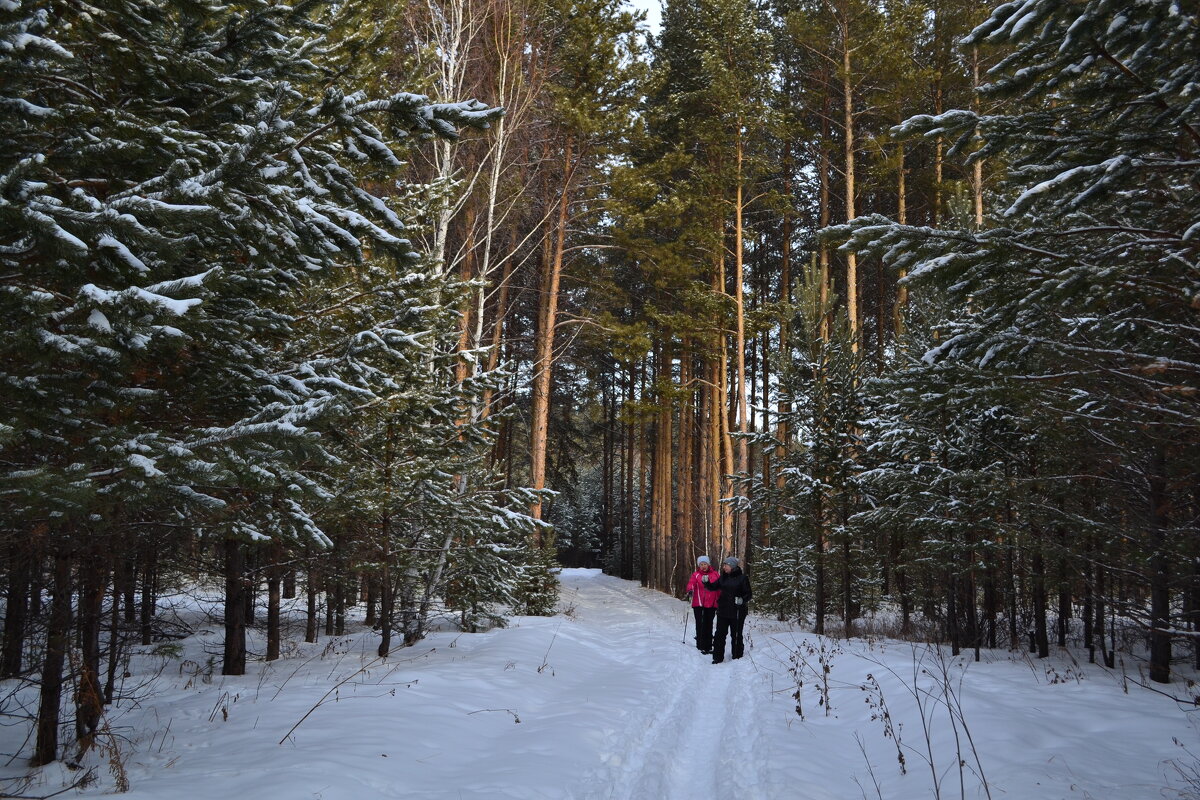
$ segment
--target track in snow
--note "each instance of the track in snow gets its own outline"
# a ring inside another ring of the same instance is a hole
[[[686,604],[626,582],[611,581],[602,576],[564,580],[563,595],[590,632],[602,629],[608,658],[597,663],[596,684],[601,687],[615,677],[608,670],[621,670],[621,683],[634,679],[647,689],[637,712],[614,719],[605,731],[600,766],[590,772],[573,797],[583,800],[620,800],[626,798],[688,799],[712,789],[717,775],[736,775],[741,783],[761,757],[753,717],[753,693],[764,690],[748,652],[746,658],[717,665],[695,649],[690,609]]]

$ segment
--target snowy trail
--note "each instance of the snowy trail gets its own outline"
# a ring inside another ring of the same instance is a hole
[[[472,634],[443,630],[379,663],[374,657],[377,635],[355,621],[348,635],[290,647],[278,662],[253,661],[246,676],[220,676],[211,669],[220,647],[220,627],[199,611],[193,619],[198,631],[170,652],[146,653],[130,662],[137,701],[117,703],[105,716],[122,743],[121,762],[132,788],[124,800],[227,800],[234,796],[272,800],[462,800],[680,800],[728,793],[742,800],[836,800],[880,796],[888,800],[925,800],[933,795],[920,717],[907,684],[924,646],[888,640],[831,641],[754,614],[748,619],[746,658],[716,665],[694,648],[688,604],[594,570],[563,569],[560,613],[553,617],[516,617],[507,628]],[[1021,653],[991,651],[982,664],[954,661],[972,734],[983,755],[993,798],[1161,800],[1181,751],[1173,736],[1199,750],[1188,716],[1165,695],[1132,687],[1110,672],[1062,657],[1034,664]],[[955,733],[940,715],[931,722],[931,742],[945,793],[959,797]],[[906,775],[897,768],[897,740],[887,737],[862,687],[870,673],[880,681],[909,758]],[[47,796],[79,776],[50,768],[19,794]],[[112,793],[108,764],[96,753],[92,766],[101,780],[74,796],[98,798]],[[21,748],[23,729],[0,726],[0,753]],[[829,667],[829,705],[817,706],[816,674]],[[796,670],[804,681],[804,720],[795,711]],[[966,797],[986,796],[972,774],[967,775]],[[0,765],[0,779],[21,777],[23,767]]]
[[[578,619],[602,627],[625,679],[640,676],[654,685],[637,718],[621,717],[605,735],[602,765],[589,774],[585,787],[575,795],[582,800],[603,800],[640,797],[671,800],[695,797],[698,787],[710,787],[715,774],[740,774],[756,766],[751,705],[747,682],[755,682],[754,668],[748,658],[715,665],[694,647],[690,606],[625,582],[614,584],[586,578],[563,588],[576,592]],[[624,610],[613,616],[605,612],[614,606]],[[630,609],[638,609],[637,619],[629,619]]]

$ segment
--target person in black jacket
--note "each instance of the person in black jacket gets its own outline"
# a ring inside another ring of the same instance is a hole
[[[721,573],[716,585],[720,592],[717,608],[716,632],[713,648],[713,664],[721,663],[724,659],[726,635],[728,631],[731,639],[731,655],[733,659],[741,658],[744,652],[743,635],[743,628],[752,592],[748,577],[741,571],[739,559],[733,557],[727,557],[722,564]]]

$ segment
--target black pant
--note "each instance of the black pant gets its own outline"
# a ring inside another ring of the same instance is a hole
[[[747,609],[743,606],[737,609],[735,617],[717,617],[716,626],[715,643],[713,649],[713,663],[721,663],[724,659],[726,634],[729,633],[731,641],[731,655],[733,659],[741,658],[744,653],[743,628],[747,613]]]
[[[693,606],[696,633],[695,637],[697,650],[705,651],[712,650],[713,625],[716,609]]]

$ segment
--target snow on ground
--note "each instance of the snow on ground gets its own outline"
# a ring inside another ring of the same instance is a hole
[[[1100,800],[1177,797],[1180,778],[1170,761],[1192,762],[1171,737],[1200,752],[1187,712],[1166,696],[1123,681],[1120,674],[1061,658],[1041,663],[1004,651],[984,654],[983,663],[937,656],[938,651],[897,641],[834,641],[753,616],[747,627],[747,658],[715,665],[693,648],[689,608],[683,602],[592,570],[563,570],[561,613],[553,618],[515,618],[510,627],[479,634],[441,632],[383,662],[373,657],[378,638],[368,631],[297,647],[275,664],[252,663],[248,676],[226,677],[211,673],[220,640],[216,624],[184,641],[183,651],[135,660],[127,692],[153,667],[160,675],[139,691],[140,700],[109,711],[109,724],[120,742],[132,800],[224,800],[235,797],[336,800],[388,798],[569,798],[605,800],[710,796],[799,800],[934,798],[935,773],[942,797],[986,797],[980,770],[992,798],[1094,798]],[[22,795],[47,795],[73,774],[59,766],[46,769]],[[113,790],[104,759],[96,755],[100,783],[74,796],[100,796]],[[26,734],[17,726],[0,729],[0,749],[13,754]],[[949,677],[951,706],[961,704],[961,715],[952,726],[938,676]],[[870,674],[879,682],[883,697],[863,689]],[[803,680],[800,717],[796,711],[797,673]],[[828,665],[828,705],[822,705],[824,665]],[[0,777],[20,775],[19,762],[12,762]],[[885,709],[897,735],[885,737]],[[908,772],[900,774],[897,743]]]

